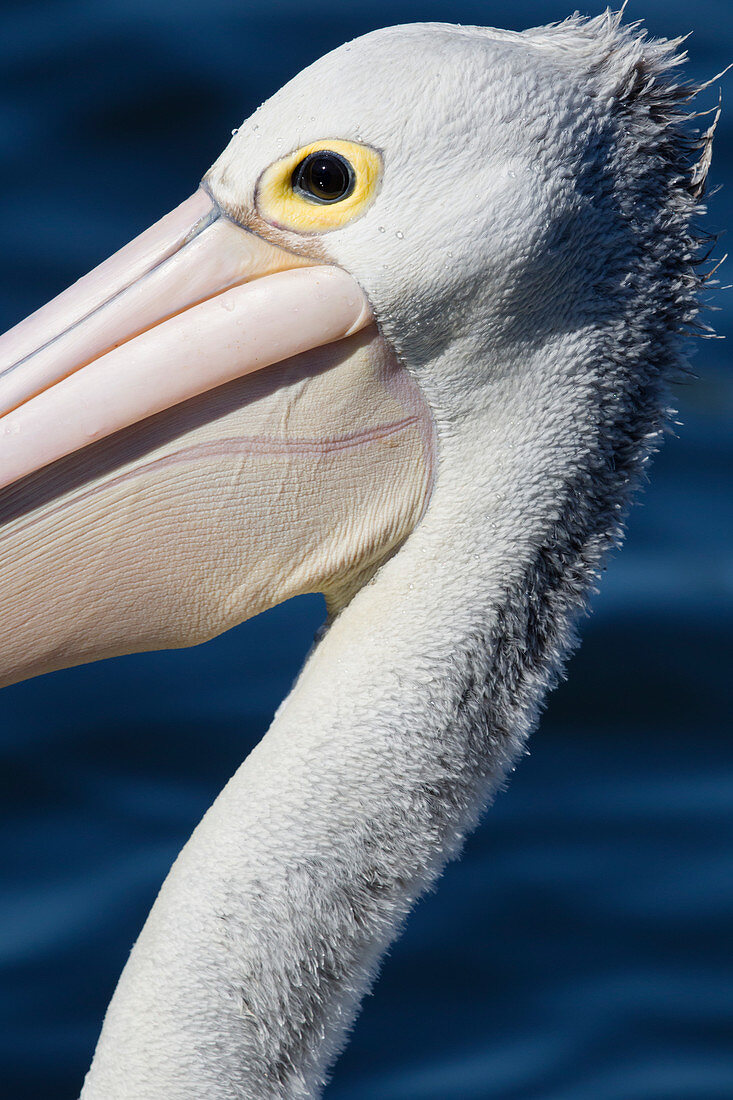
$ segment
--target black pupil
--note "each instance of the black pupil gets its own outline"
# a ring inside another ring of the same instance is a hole
[[[337,202],[350,194],[353,189],[353,171],[347,161],[336,153],[326,151],[311,154],[295,169],[293,183],[294,189],[310,199],[323,203]]]

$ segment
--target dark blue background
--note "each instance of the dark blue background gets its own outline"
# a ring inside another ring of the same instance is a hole
[[[327,1091],[330,1100],[469,1100],[714,1100],[733,1097],[733,749],[730,733],[733,588],[731,473],[733,395],[726,342],[703,343],[695,363],[702,380],[676,393],[684,426],[655,464],[651,486],[632,516],[627,547],[610,567],[568,682],[555,694],[527,759],[435,894],[422,903],[390,957]],[[323,614],[320,598],[294,601],[197,650],[129,657],[6,689],[0,701],[1,870],[0,891],[0,1092],[16,1100],[75,1098],[93,1049],[102,1014],[126,955],[173,857],[217,791],[262,733],[295,674]],[[241,119],[302,66],[347,38],[388,23],[435,18],[521,28],[569,14],[566,2],[388,2],[183,0],[3,0],[0,15],[0,330],[12,324],[189,194]],[[673,35],[693,30],[691,76],[711,76],[733,59],[733,11],[725,0],[649,0],[630,4],[628,18],[646,17],[653,32]],[[733,110],[725,110],[718,136],[712,179],[730,179]],[[731,225],[730,189],[712,200],[712,227]],[[731,332],[732,295],[716,292],[718,332]]]

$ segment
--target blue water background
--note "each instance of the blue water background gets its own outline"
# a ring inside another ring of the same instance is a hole
[[[676,390],[683,426],[655,464],[651,486],[632,516],[626,548],[610,565],[582,646],[513,780],[434,894],[421,904],[388,961],[327,1091],[328,1100],[721,1100],[733,1097],[733,743],[730,737],[733,621],[732,383],[729,342],[703,343],[695,362],[701,381]],[[295,674],[324,612],[315,596],[291,602],[199,649],[131,657],[57,674],[6,690],[0,701],[0,1095],[19,1100],[75,1098],[120,968],[168,867],[207,805],[262,733]],[[240,120],[295,72],[333,45],[379,25],[427,18],[520,28],[568,15],[571,3],[302,1],[3,0],[0,10],[0,330],[17,321],[190,193]],[[659,34],[693,32],[691,76],[711,76],[733,59],[733,7],[721,0],[646,2],[628,8]],[[731,181],[733,104],[720,123],[712,178]],[[733,186],[712,200],[712,228],[732,225]],[[733,295],[714,292],[719,333],[733,329]]]

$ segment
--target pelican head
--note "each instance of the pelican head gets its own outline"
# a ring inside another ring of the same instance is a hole
[[[626,325],[658,343],[654,372],[662,373],[669,357],[670,315],[684,313],[682,270],[658,294],[674,234],[653,240],[663,218],[686,219],[694,199],[679,187],[670,201],[668,164],[653,171],[633,150],[657,139],[659,124],[643,111],[655,96],[640,83],[669,62],[670,44],[650,45],[607,16],[522,34],[433,24],[384,29],[337,49],[297,76],[241,126],[192,199],[73,288],[1,339],[0,476],[2,483],[2,681],[116,653],[199,642],[293,594],[320,589],[337,610],[411,532],[429,503],[439,468],[440,434],[463,435],[478,473],[498,431],[507,434],[508,389],[520,387],[528,404],[545,404],[548,419],[564,385],[583,395],[592,384],[579,367],[567,378],[567,345],[583,340],[585,361],[615,354]],[[627,399],[620,390],[598,414],[613,420]]]
[[[664,383],[682,364],[681,336],[697,310],[696,242],[690,229],[710,160],[710,133],[691,141],[682,117],[693,90],[674,80],[678,42],[654,41],[610,13],[520,33],[430,23],[390,28],[346,44],[299,74],[241,126],[190,200],[0,341],[0,680],[7,682],[117,653],[199,642],[298,592],[325,592],[332,623],[271,730],[216,802],[174,867],[123,976],[84,1095],[91,1098],[312,1096],[383,950],[415,898],[435,878],[520,750],[573,639],[573,625],[668,416]]]

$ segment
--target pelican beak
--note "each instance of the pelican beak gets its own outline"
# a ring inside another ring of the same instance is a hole
[[[370,308],[358,284],[343,270],[280,249],[230,220],[203,189],[59,297],[0,338],[0,684],[115,653],[196,643],[297,592],[343,588],[351,574],[368,572],[411,528],[422,508],[428,483],[424,410],[374,326]]]
[[[370,308],[357,284],[340,268],[317,266],[274,246],[228,220],[202,189],[194,196],[59,297],[0,338],[0,488],[92,443],[201,393],[296,354],[347,337],[371,322]]]

